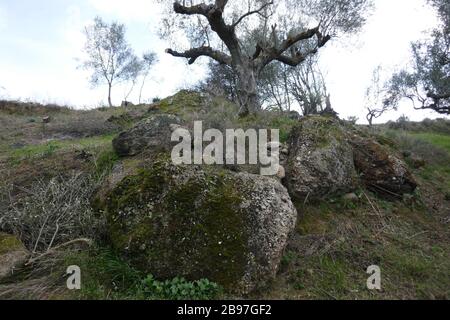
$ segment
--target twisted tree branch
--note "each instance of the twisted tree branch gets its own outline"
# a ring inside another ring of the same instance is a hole
[[[221,64],[231,65],[231,57],[228,55],[219,51],[215,50],[210,47],[206,46],[195,48],[182,52],[178,52],[171,49],[166,49],[166,53],[168,53],[175,57],[183,57],[189,59],[188,63],[193,64],[201,56],[207,56],[215,60]]]

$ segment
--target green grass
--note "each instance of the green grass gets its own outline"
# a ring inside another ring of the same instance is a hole
[[[438,190],[446,194],[450,193],[450,162],[444,163],[445,164],[431,162],[419,171],[418,174],[423,178],[427,180],[436,184]],[[448,135],[432,133],[411,133],[411,137],[412,136],[420,140],[425,141],[431,144],[436,147],[446,151],[450,157],[450,136]]]
[[[436,146],[446,150],[446,151],[450,153],[450,135],[439,134],[435,133],[410,133],[410,135],[417,138],[428,142]]]
[[[450,195],[450,135],[426,132],[417,133],[400,130],[389,130],[384,133],[396,142],[396,148],[401,152],[408,152],[425,160],[425,166],[414,171],[415,175],[430,184],[434,185],[439,192]],[[406,162],[410,163],[411,158],[406,157]]]
[[[95,248],[88,251],[80,252],[74,252],[66,256],[63,263],[64,266],[75,265],[79,266],[81,271],[81,290],[75,293],[73,298],[85,300],[149,300],[160,299],[181,300],[212,299],[217,297],[221,292],[221,288],[216,284],[206,279],[191,282],[179,277],[163,281],[159,281],[151,275],[145,275],[132,267],[123,260],[108,249],[102,248]]]
[[[110,173],[113,168],[115,163],[119,160],[119,156],[117,154],[114,150],[111,144],[108,144],[102,149],[98,152],[95,158],[95,171],[98,176],[101,177],[102,175]]]
[[[360,200],[350,206],[342,200],[324,201],[313,204],[296,204],[300,215],[296,231],[297,235],[289,250],[284,255],[278,280],[280,285],[278,296],[270,295],[270,298],[281,298],[312,299],[436,299],[449,298],[450,292],[450,251],[444,246],[450,235],[445,226],[434,217],[429,215],[426,208],[419,204],[409,206],[402,202],[388,202],[368,193],[371,203],[380,211],[376,213],[364,195]],[[369,265],[377,265],[381,267],[382,291],[371,291],[366,288],[366,281],[369,276],[366,271]],[[272,288],[276,293],[278,288]]]
[[[81,290],[74,292],[74,298],[92,300],[103,299],[142,299],[143,297],[139,289],[140,282],[143,276],[141,273],[131,267],[109,250],[105,249],[94,248],[87,251],[79,252],[74,252],[67,254],[62,264],[64,266],[76,265],[80,267],[81,273]]]
[[[30,145],[15,149],[11,148],[5,153],[12,163],[17,163],[22,160],[36,158],[40,158],[50,156],[59,151],[76,150],[83,150],[95,152],[100,148],[111,144],[111,142],[115,135],[105,135],[99,136],[79,139],[61,140],[56,140],[35,145]]]

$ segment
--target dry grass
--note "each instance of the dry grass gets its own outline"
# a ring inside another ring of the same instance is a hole
[[[9,200],[2,209],[0,215],[0,229],[17,236],[34,255],[49,251],[56,246],[80,237],[93,239],[101,235],[103,228],[103,220],[95,215],[90,204],[90,198],[100,182],[87,175],[77,173],[71,176],[57,176],[48,181],[37,180],[29,189],[24,189],[26,196],[16,197],[11,194],[12,185],[7,191]]]

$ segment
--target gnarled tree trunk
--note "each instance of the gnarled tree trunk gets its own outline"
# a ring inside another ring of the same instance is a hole
[[[183,52],[168,49],[165,51],[173,56],[187,58],[189,64],[193,64],[199,57],[204,56],[212,58],[221,64],[231,66],[238,79],[237,89],[240,106],[240,116],[244,116],[258,112],[261,108],[258,98],[257,89],[257,82],[260,72],[273,61],[278,61],[290,66],[294,67],[305,61],[308,56],[314,54],[331,39],[331,35],[323,35],[320,31],[318,26],[314,28],[300,31],[287,37],[283,41],[278,41],[276,35],[276,25],[272,27],[273,43],[258,43],[253,55],[249,56],[243,52],[241,44],[236,33],[236,28],[243,20],[251,15],[260,14],[268,7],[273,5],[273,1],[266,2],[259,9],[251,10],[235,20],[232,24],[226,23],[223,14],[229,0],[215,0],[214,3],[201,2],[197,4],[185,5],[185,1],[181,2],[175,1],[173,5],[175,13],[183,15],[198,15],[203,16],[207,19],[212,31],[216,33],[229,52],[213,49],[207,40],[201,47],[192,48]],[[289,55],[289,49],[299,42],[308,40],[317,37],[316,45],[303,51],[293,49]]]
[[[234,68],[236,72],[238,81],[237,82],[237,90],[240,108],[239,115],[242,116],[246,116],[249,114],[253,114],[258,112],[261,108],[260,102],[258,98],[257,87],[257,78],[258,74],[251,66],[239,65]]]

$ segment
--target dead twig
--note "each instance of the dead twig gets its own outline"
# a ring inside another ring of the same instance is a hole
[[[45,257],[52,254],[62,248],[78,243],[85,243],[89,246],[91,246],[93,242],[91,239],[83,238],[79,238],[81,239],[75,239],[62,244],[57,246],[38,256],[34,258],[30,258],[26,264],[24,266],[28,266]]]

